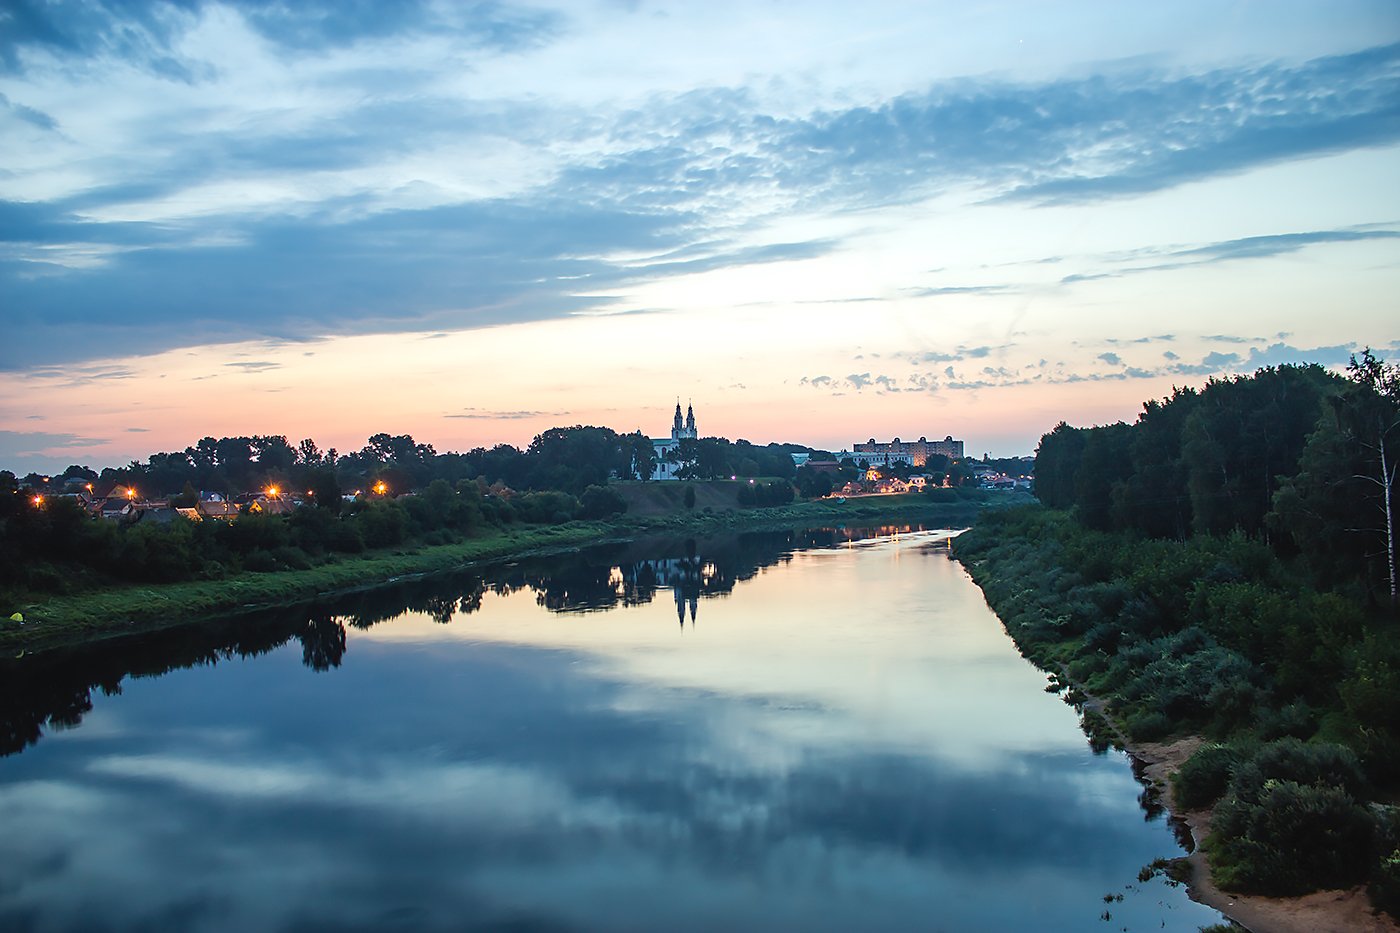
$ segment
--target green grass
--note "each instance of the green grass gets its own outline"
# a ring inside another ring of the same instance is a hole
[[[190,623],[244,609],[289,604],[322,595],[378,585],[402,577],[448,571],[469,565],[536,552],[567,549],[610,538],[625,538],[644,534],[701,535],[727,530],[769,530],[838,524],[849,525],[919,522],[953,527],[973,524],[981,508],[1001,508],[1026,498],[1024,494],[997,494],[988,502],[931,503],[920,495],[864,497],[845,501],[823,500],[770,508],[685,512],[646,516],[624,516],[612,522],[575,522],[554,526],[517,526],[504,530],[490,529],[465,542],[430,547],[410,544],[354,556],[342,556],[307,570],[241,574],[224,580],[152,585],[115,586],[78,594],[56,596],[22,605],[24,624],[0,619],[0,652],[22,653]]]

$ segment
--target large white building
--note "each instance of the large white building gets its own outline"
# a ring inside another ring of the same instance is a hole
[[[680,405],[677,401],[670,438],[662,439],[653,438],[654,469],[651,476],[651,480],[666,480],[679,479],[677,473],[685,464],[672,458],[683,439],[697,439],[698,435],[692,406],[688,405],[683,421]]]

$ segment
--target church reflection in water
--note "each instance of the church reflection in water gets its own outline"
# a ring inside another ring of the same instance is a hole
[[[366,629],[410,612],[421,612],[442,625],[480,610],[485,593],[509,594],[529,589],[540,606],[557,613],[587,613],[646,604],[670,591],[680,626],[695,625],[701,600],[726,594],[767,567],[788,561],[796,550],[849,545],[859,540],[922,529],[917,525],[873,528],[832,528],[736,533],[684,539],[655,537],[599,545],[561,554],[532,557],[462,572],[419,578],[288,607],[269,608],[106,642],[102,646],[53,650],[34,657],[0,659],[0,756],[13,754],[38,741],[46,730],[76,726],[92,708],[93,691],[117,695],[125,678],[161,675],[169,671],[269,653],[294,639],[301,643],[303,663],[313,671],[325,672],[339,667],[347,649],[347,627]]]

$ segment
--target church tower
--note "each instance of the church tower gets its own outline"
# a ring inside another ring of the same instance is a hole
[[[698,435],[692,406],[688,403],[683,437],[694,439],[698,438]],[[677,417],[679,417],[679,404],[677,410]]]
[[[683,425],[681,408],[678,401],[676,407],[673,422],[671,436],[673,440],[678,440],[687,436],[685,433],[685,426]],[[693,426],[693,414],[691,420]]]

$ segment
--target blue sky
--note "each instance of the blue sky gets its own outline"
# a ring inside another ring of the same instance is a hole
[[[216,433],[284,433],[350,448],[377,431],[409,432],[444,449],[527,440],[552,423],[590,422],[663,434],[676,396],[694,398],[703,433],[838,446],[871,436],[964,436],[977,452],[1028,453],[1051,425],[1131,418],[1143,399],[1206,378],[1304,358],[1338,366],[1364,344],[1392,356],[1400,339],[1400,11],[1393,2],[1085,4],[548,3],[0,3],[0,315],[0,466],[60,468],[70,462],[119,462]]]

